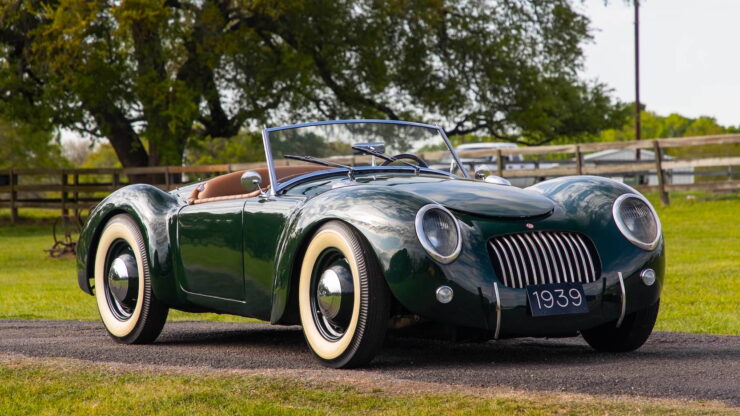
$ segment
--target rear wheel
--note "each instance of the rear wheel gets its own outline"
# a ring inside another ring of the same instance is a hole
[[[384,279],[380,272],[371,250],[360,234],[346,224],[333,220],[321,227],[313,237],[307,249],[301,268],[299,286],[299,311],[304,334],[310,349],[325,365],[336,368],[346,368],[360,366],[370,361],[382,345],[385,335],[389,313],[390,295]]]
[[[168,314],[168,308],[155,297],[152,291],[148,258],[144,241],[141,232],[132,217],[126,214],[120,214],[111,218],[104,228],[98,243],[95,261],[95,294],[100,315],[106,329],[112,338],[118,342],[130,344],[141,344],[153,342],[161,332]]]
[[[625,316],[621,326],[617,329],[615,321],[598,327],[583,331],[582,332],[583,337],[591,347],[598,351],[605,352],[623,352],[634,351],[643,345],[649,337],[652,331],[657,318],[659,307],[659,301],[653,305],[641,310],[636,311]]]

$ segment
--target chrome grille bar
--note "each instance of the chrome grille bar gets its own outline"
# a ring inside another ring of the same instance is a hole
[[[495,237],[489,241],[492,262],[501,283],[505,286],[515,288],[523,288],[529,285],[569,282],[591,283],[599,279],[600,269],[598,257],[591,241],[583,235],[571,232],[535,231]]]

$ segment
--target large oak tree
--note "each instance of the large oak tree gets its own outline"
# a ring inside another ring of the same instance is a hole
[[[578,80],[577,72],[582,62],[582,44],[589,39],[587,18],[576,12],[568,0],[193,0],[7,0],[0,3],[0,115],[42,126],[72,129],[90,136],[108,138],[124,166],[179,164],[190,137],[231,137],[244,128],[295,121],[359,117],[416,120],[440,124],[451,134],[479,133],[529,144],[544,143],[554,139],[595,133],[603,128],[621,125],[624,112],[611,98],[603,85]]]

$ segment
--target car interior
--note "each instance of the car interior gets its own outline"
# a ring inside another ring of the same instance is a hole
[[[241,183],[241,177],[246,170],[238,171],[218,176],[207,181],[195,188],[188,199],[191,204],[198,204],[226,200],[256,197],[262,192],[267,190],[271,186],[268,168],[258,168],[250,170],[258,173],[262,177],[261,189],[246,194],[245,190]],[[275,168],[277,179],[281,182],[283,182],[304,174],[329,169],[323,166],[283,166]]]

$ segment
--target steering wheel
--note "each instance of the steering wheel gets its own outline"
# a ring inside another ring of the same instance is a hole
[[[413,154],[404,153],[393,156],[394,159],[409,159],[415,162],[420,167],[428,168],[428,164],[420,158]],[[387,160],[380,165],[385,166],[391,165],[396,161]]]

